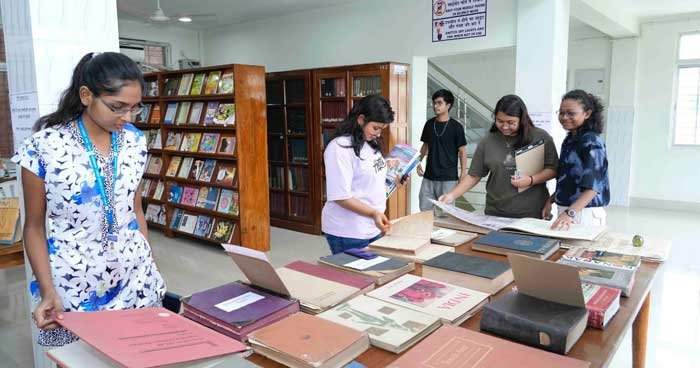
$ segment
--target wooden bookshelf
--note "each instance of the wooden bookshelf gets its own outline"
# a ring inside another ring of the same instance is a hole
[[[19,241],[12,245],[8,246],[0,246],[0,269],[1,269],[17,265],[21,265],[24,264],[23,242]]]
[[[144,177],[143,199],[147,206],[146,212],[149,225],[163,230],[167,237],[182,236],[215,243],[228,242],[264,251],[269,251],[269,206],[267,160],[267,139],[265,99],[265,76],[263,67],[236,64],[145,74],[147,86],[143,103],[150,107],[147,114],[136,119],[135,125],[146,133],[149,140],[149,159]],[[221,80],[228,74],[232,74],[233,93],[221,93],[222,87]],[[217,228],[221,229],[236,226],[230,237],[215,236]],[[188,231],[181,222],[185,215],[192,215],[185,221],[191,225],[192,218],[196,218],[195,230]],[[159,169],[151,162],[162,161]],[[234,121],[225,118],[232,115]],[[210,83],[217,77],[220,81]],[[154,113],[156,105],[159,111]]]
[[[321,212],[325,199],[325,182],[322,152],[325,144],[352,107],[354,102],[369,94],[380,94],[389,100],[395,112],[395,121],[382,133],[383,153],[387,154],[391,147],[399,143],[409,143],[409,127],[408,123],[409,101],[408,94],[409,86],[408,65],[391,62],[378,63],[273,73],[267,73],[268,121],[269,168],[271,179],[270,197],[273,208],[271,213],[273,225],[314,234],[321,234]],[[387,203],[387,215],[392,219],[406,215],[408,211],[408,188],[404,187],[393,194]],[[288,129],[289,111],[295,109],[306,111],[306,132],[300,133]],[[307,162],[295,162],[290,153],[295,139],[307,141]],[[298,89],[293,96],[307,96],[304,101],[286,99],[291,80]],[[308,181],[303,191],[296,191],[290,187],[290,181],[299,180],[298,176]],[[290,168],[300,175],[286,174],[284,178],[279,178],[274,168],[287,172]],[[295,209],[304,206],[309,212],[300,217]]]
[[[314,234],[320,233],[320,217],[314,214],[319,213],[318,203],[313,200],[313,196],[317,191],[313,177],[314,168],[312,160],[315,143],[311,103],[311,70],[291,71],[293,72],[269,73],[266,76],[267,115],[268,121],[268,159],[271,225]]]

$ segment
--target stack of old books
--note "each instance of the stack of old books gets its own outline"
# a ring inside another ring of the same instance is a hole
[[[234,282],[196,293],[182,300],[183,308],[183,316],[240,341],[246,341],[249,333],[253,331],[299,311],[299,305],[297,301],[286,296],[275,294],[267,290],[240,282]]]
[[[585,247],[572,247],[560,258],[559,263],[570,265],[578,268],[580,277],[583,282],[605,286],[621,290],[623,296],[629,296],[634,283],[635,273],[641,262],[641,257],[636,255],[629,255],[612,252],[589,249]]]
[[[387,302],[361,295],[318,315],[320,317],[357,330],[367,332],[373,346],[395,353],[400,353],[410,347],[442,325],[440,318]]]
[[[369,346],[369,339],[366,333],[315,316],[302,313],[298,313],[249,334],[249,341],[254,351],[286,366],[294,368],[329,368],[342,367],[364,352]]]
[[[319,258],[318,263],[320,265],[371,278],[375,281],[376,285],[382,285],[414,270],[415,266],[414,262],[406,261],[396,258],[386,257],[377,255],[370,252],[362,251],[359,255],[357,251],[349,250],[348,251],[339,253],[332,255]]]
[[[420,263],[446,252],[454,252],[454,248],[449,246],[439,245],[431,243],[431,237],[433,226],[433,211],[425,211],[395,220],[392,225],[392,229],[384,236],[369,245],[368,250],[375,253],[386,256],[399,258]]]
[[[429,260],[423,264],[422,271],[422,276],[432,279],[483,292],[493,295],[502,289],[513,281],[513,275],[510,265],[506,262],[477,257],[464,254],[463,253],[446,253]]]
[[[413,275],[407,274],[367,294],[369,296],[386,302],[422,312],[439,318],[445,323],[459,325],[481,309],[484,304],[488,302],[489,294]]]

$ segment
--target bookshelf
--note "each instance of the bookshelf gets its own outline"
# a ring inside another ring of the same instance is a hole
[[[148,142],[148,159],[142,183],[142,197],[146,205],[146,216],[149,226],[163,230],[167,237],[182,236],[214,243],[229,242],[264,251],[269,250],[269,199],[267,189],[267,130],[262,122],[266,122],[264,67],[235,64],[146,74],[146,88],[143,99],[145,111],[135,118],[135,126],[144,131]]]
[[[273,73],[267,74],[268,129],[270,153],[269,169],[271,179],[270,190],[272,223],[276,226],[314,234],[321,234],[321,212],[325,199],[325,181],[323,165],[323,148],[356,101],[369,94],[375,93],[380,94],[389,100],[395,112],[395,120],[383,134],[383,151],[385,155],[397,143],[409,143],[408,113],[409,109],[409,86],[408,65],[394,62],[378,63]],[[408,214],[408,188],[404,187],[393,194],[387,203],[387,215],[392,219]],[[290,113],[296,110],[305,110],[306,131],[302,133],[289,129]],[[289,182],[297,182],[306,178],[308,194],[291,190]],[[295,160],[295,152],[300,151],[302,141],[306,142],[306,161]],[[299,216],[297,208],[308,208],[308,215]],[[299,99],[302,95],[301,80],[305,80],[303,89],[306,99],[303,104]],[[291,89],[295,98],[291,100],[286,95]],[[283,178],[277,179],[280,173],[289,173]],[[290,81],[295,88],[289,89]]]
[[[313,200],[316,188],[312,179],[314,169],[312,160],[315,140],[313,134],[311,99],[311,70],[302,70],[289,72],[271,73],[266,74],[266,84],[268,135],[268,164],[271,225],[311,233],[320,233],[320,217],[313,215],[319,212],[318,203]]]

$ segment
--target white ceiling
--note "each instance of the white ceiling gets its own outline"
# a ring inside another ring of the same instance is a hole
[[[186,0],[160,0],[160,7],[166,15],[172,18],[167,24],[196,30],[200,30],[267,18],[277,17],[292,13],[349,3],[353,0],[202,0],[198,1]],[[130,18],[155,24],[160,22],[150,22],[149,18],[156,8],[156,0],[117,0],[117,7],[120,17]],[[208,16],[193,16],[192,23],[184,23],[176,21],[179,15],[205,14]]]
[[[611,1],[619,2],[621,6],[627,9],[633,14],[637,16],[642,21],[647,19],[693,12],[700,12],[700,0],[621,0],[613,0]]]
[[[318,8],[335,6],[349,3],[353,0],[202,0],[198,1],[186,0],[161,0],[160,5],[165,14],[173,19],[166,24],[197,30],[201,30],[267,18],[277,17],[291,13],[306,11]],[[608,0],[625,9],[642,20],[685,13],[700,12],[700,0]],[[122,17],[136,19],[143,22],[159,23],[153,22],[148,19],[156,7],[156,0],[117,0],[118,11]],[[194,16],[192,23],[183,23],[176,20],[179,15],[206,14],[207,16],[200,17]]]

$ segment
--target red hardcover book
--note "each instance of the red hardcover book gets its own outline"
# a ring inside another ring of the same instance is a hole
[[[324,279],[344,284],[360,289],[365,289],[374,285],[374,281],[370,278],[362,276],[350,274],[334,269],[312,264],[302,261],[296,261],[284,266],[286,268]]]
[[[444,325],[387,367],[389,368],[452,368],[456,367],[473,368],[510,368],[514,367],[523,368],[585,368],[590,366],[589,362],[579,360],[519,344],[463,328]]]
[[[114,311],[82,312],[64,312],[64,319],[58,322],[76,335],[83,341],[119,364],[128,367],[154,367],[191,361],[230,354],[247,350],[246,345],[162,308],[143,308]]]
[[[582,288],[587,308],[589,312],[588,321],[588,326],[601,329],[604,329],[608,322],[617,312],[620,306],[619,302],[621,293],[619,289],[594,284],[582,283]]]

